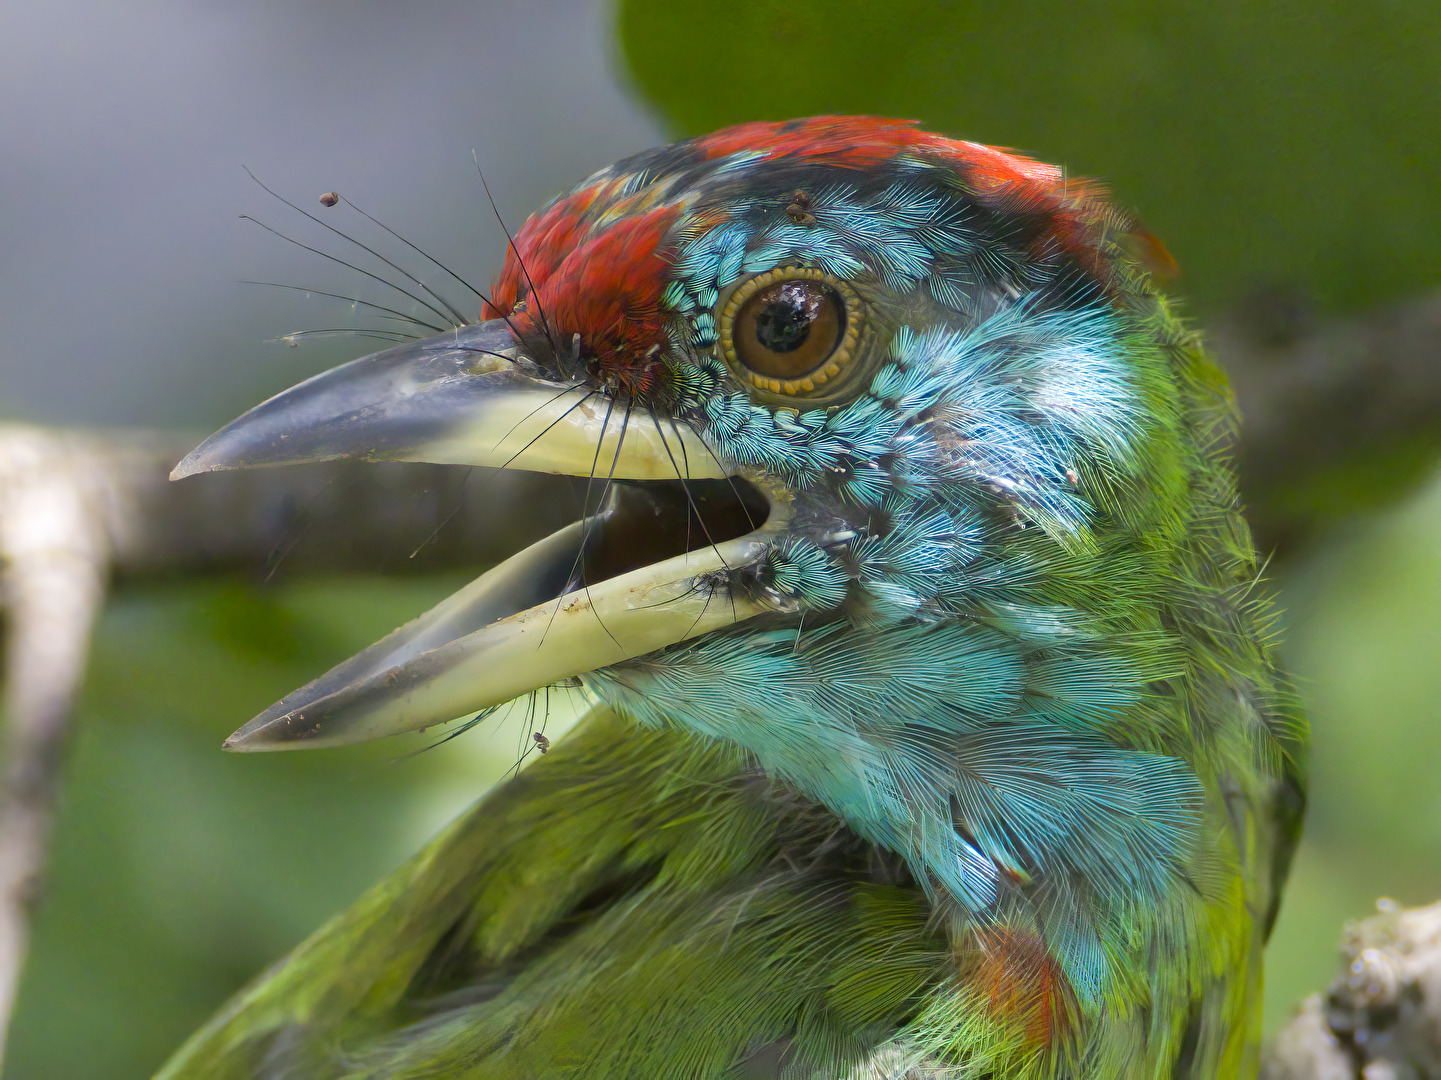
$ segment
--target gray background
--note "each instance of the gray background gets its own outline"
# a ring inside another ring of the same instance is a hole
[[[317,195],[334,188],[484,288],[505,250],[470,157],[476,151],[501,212],[512,228],[543,200],[617,157],[664,140],[655,121],[627,96],[613,71],[609,7],[594,0],[423,2],[202,3],[179,0],[61,0],[4,6],[0,19],[0,416],[40,421],[205,426],[327,364],[380,347],[367,341],[311,339],[298,350],[264,342],[293,330],[351,324],[346,305],[239,284],[245,277],[282,281],[345,294],[362,280],[237,219],[244,212],[312,241],[325,235],[266,195],[243,173],[242,165],[304,208],[322,214]],[[360,223],[339,207],[324,219],[347,228]],[[339,255],[344,242],[325,236],[318,246]]]

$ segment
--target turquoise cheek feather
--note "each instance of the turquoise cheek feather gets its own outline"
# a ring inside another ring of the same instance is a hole
[[[1132,910],[1156,906],[1180,884],[1201,824],[1202,789],[1185,760],[1109,740],[1149,709],[1147,684],[1177,675],[1178,657],[1160,636],[1136,629],[1123,644],[1106,640],[1094,618],[1049,598],[1044,565],[1087,557],[1095,511],[1073,482],[1081,469],[1112,487],[1133,481],[1143,408],[1122,326],[1105,308],[1049,314],[1022,300],[968,329],[899,330],[867,394],[833,412],[775,412],[723,388],[724,369],[713,363],[678,372],[700,424],[721,452],[809,492],[835,476],[839,499],[885,516],[884,534],[787,539],[772,551],[761,577],[802,611],[801,628],[714,636],[650,660],[594,673],[585,681],[603,700],[648,724],[672,724],[744,747],[768,770],[834,810],[864,837],[906,855],[923,888],[956,904],[958,920],[1030,914],[1084,1002],[1097,1002],[1108,984],[1110,940]],[[1020,882],[1085,880],[1087,888],[1052,890],[1040,911]],[[804,623],[848,601],[861,616],[806,632]],[[804,247],[781,256],[811,261]]]
[[[642,646],[577,652],[546,678],[575,675],[600,706],[582,725],[234,1003],[176,1057],[166,1080],[273,1075],[359,1077],[704,1077],[710,1080],[1229,1080],[1255,1073],[1261,957],[1304,808],[1305,723],[1277,666],[1255,560],[1224,453],[1234,420],[1224,381],[1128,249],[1130,226],[1091,189],[1042,164],[889,120],[825,117],[742,126],[628,158],[548,204],[521,228],[482,316],[505,343],[481,365],[441,338],[418,349],[460,387],[497,377],[604,418],[576,473],[605,479],[608,424],[618,462],[628,424],[663,442],[674,472],[633,471],[622,494],[682,517],[627,517],[620,497],[599,515],[666,551],[640,570],[661,575],[685,609],[624,599],[625,619],[672,618],[683,626]],[[566,550],[552,604],[583,613],[588,634],[611,634],[578,589],[633,589],[625,558],[587,580]],[[825,348],[786,365],[811,338],[762,341],[752,299],[776,323],[803,312]],[[698,489],[727,525],[710,552],[691,531]],[[677,490],[696,453],[709,453],[707,488]],[[762,355],[741,356],[737,327],[745,310]],[[449,644],[414,659],[442,674]],[[535,606],[482,627],[526,625]]]
[[[999,925],[1034,933],[1060,965],[1084,1012],[1104,1003],[1124,1012],[1139,939],[1162,926],[1185,928],[1176,944],[1202,968],[1213,950],[1201,909],[1234,906],[1238,851],[1202,837],[1222,825],[1220,805],[1207,798],[1185,698],[1186,647],[1161,620],[1153,599],[1170,567],[1158,555],[1180,530],[1163,482],[1179,455],[1174,389],[1150,327],[1096,289],[1079,304],[1058,311],[1041,292],[1049,269],[983,237],[967,204],[903,180],[864,198],[842,184],[813,193],[814,219],[802,225],[746,199],[727,205],[725,223],[687,238],[664,298],[688,346],[673,364],[679,411],[724,455],[797,491],[797,521],[813,523],[772,547],[755,582],[801,614],[795,628],[723,634],[585,677],[598,698],[650,726],[674,726],[746,748],[763,768],[834,811],[864,838],[904,854],[920,885],[957,927]],[[814,267],[888,295],[904,313],[867,392],[838,409],[778,409],[753,402],[714,357],[716,301],[737,278],[787,264]]]

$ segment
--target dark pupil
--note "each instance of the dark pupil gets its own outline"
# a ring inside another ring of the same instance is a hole
[[[771,289],[756,317],[756,339],[763,348],[776,353],[787,353],[795,350],[805,343],[824,297],[803,283],[786,283]]]

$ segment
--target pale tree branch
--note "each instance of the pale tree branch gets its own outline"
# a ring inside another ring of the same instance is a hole
[[[0,600],[7,617],[4,705],[5,786],[0,795],[0,1027],[10,1013],[46,851],[70,709],[83,672],[90,631],[108,580],[238,571],[262,581],[278,573],[476,569],[581,516],[576,484],[564,479],[434,466],[325,464],[203,476],[171,485],[168,470],[197,440],[190,436],[131,431],[84,432],[0,424]],[[1441,448],[1441,293],[1359,316],[1318,322],[1286,297],[1261,297],[1213,323],[1207,341],[1231,373],[1245,421],[1236,456],[1259,548],[1283,556],[1329,520],[1418,480]],[[1314,1009],[1300,1018],[1278,1046],[1304,1043],[1325,1019]],[[1275,1080],[1331,1076],[1287,1067]],[[1349,485],[1348,496],[1327,502],[1316,493]],[[1367,1080],[1425,1074],[1366,1072]],[[1441,979],[1441,951],[1425,963]]]
[[[1235,460],[1252,525],[1261,551],[1285,553],[1303,543],[1314,531],[1341,517],[1378,506],[1401,495],[1432,472],[1441,446],[1441,295],[1439,291],[1402,303],[1387,305],[1354,317],[1315,321],[1300,302],[1285,295],[1259,295],[1208,325],[1207,341],[1228,371],[1244,418]]]
[[[0,791],[0,1054],[24,958],[30,917],[39,893],[73,699],[82,680],[90,634],[108,579],[237,572],[265,580],[277,573],[445,569],[486,565],[577,518],[579,505],[571,480],[422,465],[331,464],[214,475],[171,484],[168,471],[199,438],[134,431],[82,432],[0,423],[0,608],[4,609],[3,787]]]
[[[1441,1075],[1441,903],[1406,911],[1385,900],[1378,902],[1378,913],[1346,928],[1341,947],[1341,970],[1325,993],[1309,997],[1268,1048],[1262,1071],[1262,1080],[1424,1080]]]
[[[83,673],[91,626],[102,599],[108,555],[106,492],[87,467],[87,452],[68,436],[33,429],[6,431],[0,451],[0,586],[8,618],[3,707],[5,764],[3,797],[0,801],[0,1016],[10,1015],[26,947],[29,921],[45,860],[60,763],[73,696]]]

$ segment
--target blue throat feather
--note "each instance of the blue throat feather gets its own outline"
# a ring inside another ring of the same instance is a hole
[[[355,362],[358,381],[380,378],[408,424],[433,386],[454,386],[468,410],[521,384],[555,427],[581,409],[605,417],[574,473],[606,481],[606,425],[618,418],[617,479],[674,483],[624,452],[626,424],[653,428],[697,519],[689,472],[759,494],[778,523],[691,543],[646,570],[713,549],[706,572],[673,581],[689,624],[617,661],[565,668],[599,704],[590,720],[314,939],[191,1042],[163,1077],[240,1077],[255,1060],[333,1077],[659,1076],[999,1080],[1214,1080],[1255,1070],[1261,958],[1304,809],[1305,722],[1274,657],[1271,620],[1225,454],[1235,416],[1224,380],[1146,273],[1131,224],[1091,187],[1024,158],[879,119],[823,118],[731,128],[620,161],[544,207],[520,229],[478,326]],[[235,738],[284,743],[330,734],[326,701],[349,700],[376,730],[392,698],[445,682],[444,651],[546,607],[505,610],[418,655],[380,651],[376,669],[340,667],[246,726]],[[290,460],[264,419],[294,406],[313,425],[316,398],[336,378],[340,429],[315,436],[331,457],[359,418],[386,415],[392,399],[353,401],[341,368],[254,410],[265,443],[206,468]],[[422,442],[447,461],[512,466],[488,444],[457,459],[467,429],[427,416]],[[348,456],[412,452],[386,428]],[[440,695],[435,723],[474,703]],[[547,598],[553,619],[580,587]],[[412,623],[430,633],[454,611]]]

